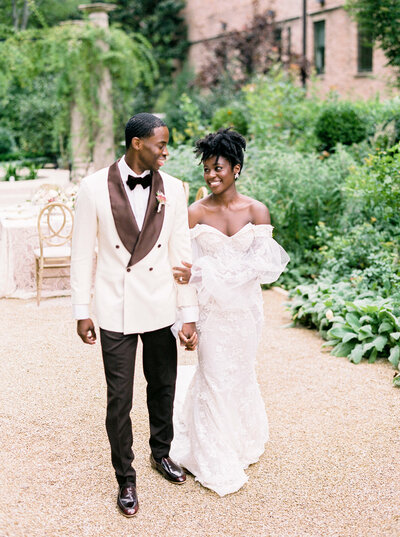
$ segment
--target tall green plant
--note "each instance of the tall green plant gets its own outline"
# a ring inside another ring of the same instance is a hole
[[[349,210],[349,219],[354,220],[354,216],[377,221],[377,226],[391,224],[400,228],[400,143],[385,151],[380,151],[376,154],[368,157],[363,166],[354,167],[346,182],[346,188]]]
[[[157,72],[157,67],[153,59],[149,43],[138,33],[133,39],[119,29],[113,28],[107,31],[82,22],[82,25],[68,24],[42,30],[31,30],[13,34],[0,44],[0,98],[4,109],[12,109],[13,97],[18,92],[24,93],[28,100],[30,95],[35,96],[39,80],[50,82],[46,89],[52,90],[48,100],[53,104],[51,117],[44,131],[59,145],[61,139],[65,147],[69,132],[70,107],[76,102],[85,121],[90,143],[93,138],[93,133],[101,120],[101,112],[98,105],[98,89],[103,70],[106,66],[110,70],[112,81],[117,123],[132,113],[131,106],[135,88],[141,82],[151,87]],[[20,117],[22,124],[25,128],[24,118]]]
[[[261,141],[248,143],[243,172],[238,185],[243,192],[263,202],[269,207],[274,224],[277,228],[280,236],[284,237],[285,246],[292,251],[305,251],[313,245],[313,237],[318,222],[323,221],[330,226],[334,226],[343,206],[342,186],[353,160],[343,151],[326,160],[320,160],[316,154],[304,154],[285,148],[265,144],[260,148]]]
[[[140,101],[142,107],[151,108],[158,96],[171,81],[171,77],[185,60],[189,44],[187,37],[187,28],[183,12],[186,2],[182,0],[110,0],[118,8],[110,13],[110,22],[117,22],[124,31],[130,36],[134,32],[140,32],[152,46],[153,54],[159,70],[159,76],[152,91],[145,85],[141,87]]]
[[[298,149],[308,151],[313,149],[317,143],[314,131],[314,125],[322,102],[315,96],[308,98],[303,88],[299,86],[291,75],[277,66],[267,75],[256,77],[251,84],[245,86],[244,90],[248,112],[248,132],[262,143],[273,143],[279,141],[293,145],[297,145]]]
[[[315,124],[315,133],[321,144],[321,149],[328,150],[333,150],[336,144],[340,143],[345,145],[349,145],[360,142],[366,138],[368,133],[367,126],[367,120],[357,111],[356,106],[349,102],[339,101],[331,103],[323,108]]]

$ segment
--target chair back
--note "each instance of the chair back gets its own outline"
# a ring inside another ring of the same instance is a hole
[[[63,246],[71,240],[72,236],[73,224],[74,216],[72,210],[65,204],[58,202],[51,202],[44,207],[40,212],[38,218],[38,228],[40,248],[40,254],[43,255],[43,248],[46,246],[54,247],[59,246]]]
[[[208,191],[206,187],[203,186],[199,188],[196,194],[195,201],[197,201],[204,198],[208,195]]]

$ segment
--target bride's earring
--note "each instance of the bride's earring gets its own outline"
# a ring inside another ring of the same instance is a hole
[[[234,176],[234,177],[236,181],[239,177],[239,173],[236,173]]]

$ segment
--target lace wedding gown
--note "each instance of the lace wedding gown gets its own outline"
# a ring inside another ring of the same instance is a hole
[[[174,438],[171,448],[171,457],[191,472],[200,483],[222,496],[236,491],[242,487],[248,478],[244,470],[251,464],[256,462],[264,451],[264,445],[268,438],[268,422],[255,371],[256,352],[263,321],[263,307],[260,283],[270,283],[277,279],[289,260],[287,254],[272,237],[272,225],[254,225],[249,223],[231,237],[206,224],[198,224],[191,231],[194,259],[190,283],[197,287],[200,313],[197,329],[199,338],[198,351],[199,362],[189,385],[186,373],[188,366],[180,367],[178,373],[174,418]]]

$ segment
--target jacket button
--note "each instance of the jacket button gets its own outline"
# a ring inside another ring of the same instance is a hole
[[[151,267],[150,266],[149,271],[152,271],[153,269],[153,267]]]
[[[130,272],[132,270],[129,268],[127,268],[127,272]]]
[[[161,244],[158,244],[158,248],[162,247],[161,246]]]
[[[117,244],[115,247],[118,249],[120,246]]]

